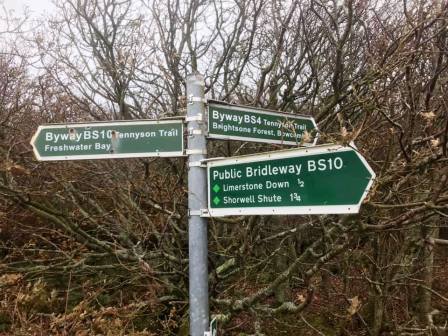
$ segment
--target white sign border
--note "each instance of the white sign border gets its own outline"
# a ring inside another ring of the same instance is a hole
[[[374,182],[376,175],[373,170],[362,155],[358,151],[356,148],[334,144],[328,144],[326,145],[321,145],[309,148],[304,148],[290,149],[259,154],[253,154],[230,158],[211,160],[207,160],[207,181],[208,207],[207,211],[203,213],[202,217],[216,217],[229,216],[252,215],[298,215],[349,214],[358,213],[362,203]],[[347,151],[354,151],[369,172],[372,176],[367,185],[358,204],[322,206],[290,206],[268,207],[222,208],[217,209],[211,207],[210,182],[210,168],[235,164],[248,163],[263,161],[270,159],[279,159],[295,157],[302,157],[321,154],[329,152],[344,152]]]

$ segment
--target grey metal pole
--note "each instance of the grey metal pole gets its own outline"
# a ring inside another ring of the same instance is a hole
[[[208,330],[209,316],[208,285],[208,270],[207,261],[208,251],[207,228],[207,219],[200,217],[200,209],[207,209],[207,184],[206,169],[200,166],[202,160],[206,158],[206,142],[204,126],[205,99],[204,96],[204,80],[201,75],[196,74],[187,77],[187,120],[188,136],[187,151],[189,168],[188,173],[188,197],[189,217],[188,224],[189,246],[189,298],[190,332],[190,336],[203,336],[204,332]]]

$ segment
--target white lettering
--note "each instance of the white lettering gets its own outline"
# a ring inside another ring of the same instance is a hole
[[[343,161],[340,157],[336,157],[334,160],[334,167],[339,170],[340,169],[343,167]]]
[[[316,170],[316,166],[315,161],[311,160],[309,160],[308,163],[308,171],[311,172]]]

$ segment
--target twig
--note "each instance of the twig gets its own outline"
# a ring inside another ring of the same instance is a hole
[[[309,327],[320,335],[322,336],[326,336],[326,335],[317,329],[304,318],[303,314],[300,314],[300,316],[304,323]]]

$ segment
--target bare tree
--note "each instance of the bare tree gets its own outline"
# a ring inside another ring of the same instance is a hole
[[[23,290],[30,296],[57,275],[61,280],[62,303],[52,308],[62,316],[59,320],[46,314],[43,318],[57,326],[76,328],[99,328],[100,317],[110,316],[104,307],[116,307],[129,319],[119,318],[122,333],[143,329],[132,317],[144,312],[152,332],[167,334],[184,330],[187,316],[186,169],[184,159],[46,163],[35,163],[25,142],[39,123],[99,119],[155,118],[185,114],[185,76],[192,72],[204,73],[208,98],[314,116],[319,124],[322,142],[335,142],[347,145],[353,141],[374,168],[378,177],[359,214],[350,216],[258,216],[210,219],[210,281],[212,310],[229,334],[240,331],[271,334],[303,332],[303,328],[323,335],[329,329],[348,334],[426,334],[446,332],[446,286],[438,280],[445,267],[438,257],[448,243],[439,233],[447,223],[448,190],[446,169],[448,132],[447,75],[447,3],[440,1],[358,1],[314,0],[281,2],[258,0],[162,2],[68,0],[59,4],[58,14],[34,38],[42,66],[39,76],[27,72],[25,65],[6,58],[1,60],[0,158],[0,219],[2,240],[0,269],[12,279],[14,274],[33,286]],[[227,156],[278,149],[275,145],[209,141],[209,156]],[[4,300],[23,302],[18,311],[34,318],[40,312],[37,306],[25,308],[25,299],[12,290]],[[112,300],[100,309],[92,303],[106,293]],[[89,322],[76,312],[90,309],[93,318]],[[281,324],[283,317],[292,315],[296,325]],[[127,285],[138,293],[138,298],[122,291]],[[13,238],[10,227],[20,232],[20,238]],[[44,302],[53,302],[49,290]],[[100,286],[97,274],[106,284]]]

